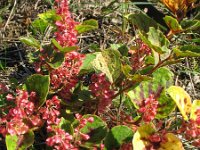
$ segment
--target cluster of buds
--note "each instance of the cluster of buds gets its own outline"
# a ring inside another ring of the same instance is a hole
[[[142,114],[142,117],[143,121],[147,123],[152,121],[155,117],[157,113],[158,102],[155,98],[153,94],[151,94],[148,98],[144,99],[138,111],[138,112]]]
[[[91,123],[95,120],[94,119],[93,117],[86,118],[83,118],[82,115],[76,114],[76,118],[79,123],[79,124],[74,130],[73,136],[66,132],[62,129],[61,129],[57,126],[49,126],[46,130],[54,135],[46,139],[46,141],[47,145],[48,145],[55,148],[57,150],[68,150],[66,149],[74,150],[78,150],[80,145],[85,141],[86,141],[91,137],[87,134],[85,134],[81,132],[81,129],[85,127],[85,126],[88,122]]]
[[[151,50],[145,43],[144,44],[142,40],[138,39],[136,39],[136,46],[134,50],[129,50],[130,56],[131,54],[130,60],[132,67],[135,70],[137,70],[143,67],[144,67],[145,63],[145,57],[149,55],[151,55]]]
[[[196,117],[195,121],[194,119],[191,119],[187,122],[183,122],[181,127],[178,131],[178,133],[179,133],[183,134],[186,139],[192,141],[193,141],[192,144],[193,145],[196,147],[200,147],[200,109],[197,109],[196,113]]]
[[[60,121],[60,119],[58,118],[60,114],[60,101],[57,96],[53,96],[55,97],[52,97],[52,99],[46,100],[46,106],[45,106],[41,108],[40,109],[39,111],[42,115],[42,119],[47,120],[47,124],[48,126],[53,125],[58,125]]]
[[[9,94],[7,96],[7,100],[10,101],[14,101],[12,102],[16,105],[14,107],[9,110],[8,114],[7,114],[1,118],[0,119],[1,120],[0,133],[3,135],[9,134],[12,135],[21,135],[26,133],[30,130],[29,129],[36,127],[40,127],[43,123],[40,114],[36,113],[37,109],[35,105],[37,97],[35,92],[31,92],[29,95],[27,91],[20,90],[18,90],[16,91],[17,95],[15,98],[13,95]]]
[[[55,25],[57,26],[57,31],[54,33],[57,41],[58,41],[61,46],[72,46],[76,44],[77,42],[77,31],[75,29],[75,25],[77,25],[77,21],[76,23],[71,16],[71,14],[69,10],[68,1],[69,0],[56,0],[57,4],[56,10],[57,16],[58,14],[61,18],[60,20],[56,21]]]
[[[52,89],[61,89],[59,93],[59,96],[66,100],[70,100],[71,98],[71,93],[73,88],[74,88],[78,81],[78,75],[80,68],[81,64],[82,66],[82,61],[84,57],[84,55],[77,52],[72,52],[65,55],[65,61],[62,65],[62,66],[57,69],[51,71],[50,75],[51,81]]]
[[[52,70],[50,74],[51,80],[52,89],[59,89],[59,96],[66,100],[70,100],[71,98],[72,89],[74,88],[78,81],[78,74],[83,61],[84,55],[77,52],[71,52],[65,54],[65,60],[63,63],[58,69]],[[74,46],[77,42],[77,32],[75,29],[75,25],[78,23],[73,20],[73,19],[69,10],[68,1],[69,0],[56,0],[56,4],[57,4],[56,8],[56,12],[61,18],[60,20],[56,21],[55,26],[56,24],[57,30],[55,33],[55,37],[57,41],[60,45],[64,47],[67,46]]]
[[[99,100],[98,108],[98,112],[101,113],[105,112],[106,108],[110,106],[112,102],[112,98],[114,94],[114,92],[111,88],[111,84],[106,78],[105,74],[101,73],[102,74],[93,74],[91,78],[91,85],[90,83],[89,88],[94,96]]]

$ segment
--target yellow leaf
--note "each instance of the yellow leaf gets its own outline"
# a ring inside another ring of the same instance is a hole
[[[185,0],[162,0],[162,1],[172,12],[178,16],[179,14],[183,13],[184,15],[184,17],[187,11],[187,1]]]
[[[157,149],[159,150],[184,150],[184,148],[181,141],[173,134],[172,133],[168,133],[166,134],[165,135],[165,141],[161,142],[160,144],[160,148]]]
[[[194,100],[192,104],[192,107],[190,115],[190,119],[195,120],[196,120],[197,115],[195,113],[199,108],[200,110],[200,100]]]
[[[145,148],[151,145],[151,143],[148,138],[149,136],[155,132],[155,129],[152,124],[147,124],[145,125],[144,125],[138,128],[138,129],[134,135],[132,143],[133,143],[133,149],[136,150],[142,150],[147,149]]]
[[[188,116],[186,115],[189,115],[191,110],[191,99],[189,95],[183,88],[176,86],[172,86],[168,88],[167,91],[167,92],[175,102],[178,107],[180,112],[181,112],[182,115],[185,120],[188,120]]]

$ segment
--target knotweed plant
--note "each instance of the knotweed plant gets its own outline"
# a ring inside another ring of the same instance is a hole
[[[118,42],[109,44],[105,49],[101,49],[102,45],[94,46],[95,42],[85,46],[93,50],[85,52],[78,44],[78,36],[90,32],[92,34],[101,30],[103,26],[98,26],[98,20],[92,19],[78,23],[75,18],[71,15],[69,0],[55,0],[54,9],[38,15],[38,18],[31,24],[33,35],[28,37],[21,37],[20,40],[27,45],[34,47],[35,50],[29,57],[35,68],[36,73],[30,76],[20,85],[7,85],[0,83],[0,141],[8,150],[43,149],[70,150],[90,149],[99,150],[111,150],[115,149],[124,150],[132,150],[175,149],[179,150],[200,148],[200,100],[191,100],[190,96],[183,88],[173,85],[174,75],[172,71],[168,68],[169,65],[179,63],[186,57],[199,57],[199,35],[194,32],[199,28],[200,20],[193,18],[187,18],[187,12],[196,7],[196,1],[182,2],[170,1],[162,1],[170,13],[163,18],[165,22],[165,26],[159,25],[159,20],[155,20],[142,11],[136,11],[128,14],[129,11],[120,15],[123,21],[123,27],[116,25],[118,32],[122,34],[125,40],[111,40]],[[108,11],[115,6],[114,3],[118,3],[123,6],[133,7],[127,0],[125,3],[119,2],[112,2],[108,5],[112,8],[102,7],[102,20],[118,10],[118,6],[114,11]],[[44,34],[44,28],[47,29],[51,28],[52,36],[47,44],[37,38],[36,33]],[[176,6],[180,6],[181,10],[177,10]],[[179,11],[185,12],[181,15]]]

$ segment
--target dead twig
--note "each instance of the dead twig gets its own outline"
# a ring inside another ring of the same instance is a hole
[[[5,30],[9,23],[14,12],[17,2],[17,0],[15,0],[14,3],[14,4],[8,18],[4,27],[4,31]]]

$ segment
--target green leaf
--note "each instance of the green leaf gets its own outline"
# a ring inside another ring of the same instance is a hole
[[[157,99],[159,104],[158,111],[156,117],[157,118],[164,118],[168,116],[175,108],[175,106],[176,106],[174,102],[171,98],[166,96],[165,91],[165,89],[172,85],[173,81],[173,74],[169,69],[162,67],[164,68],[160,68],[153,73],[153,75],[152,80],[149,80],[141,82],[138,86],[128,92],[128,95],[132,101],[135,107],[138,108],[144,98],[147,98],[151,95],[149,94],[153,94],[155,95]]]
[[[111,83],[115,82],[116,80],[120,75],[121,71],[121,67],[120,54],[117,50],[108,49],[106,50],[105,50],[100,53],[96,53],[96,58],[92,61],[92,65],[97,72],[99,71],[105,73],[107,77]]]
[[[155,63],[155,58],[153,56],[149,55],[150,56],[146,56],[145,59],[145,64],[148,65],[154,65]]]
[[[77,46],[73,46],[63,47],[54,39],[51,40],[54,45],[59,51],[64,53],[68,53],[72,51],[76,50],[79,48]]]
[[[118,126],[113,127],[107,135],[105,139],[105,146],[106,150],[117,149],[124,143],[127,143],[131,141],[133,137],[133,133],[132,129],[129,128],[129,127],[122,125]]]
[[[186,115],[190,114],[192,104],[191,103],[191,99],[189,95],[183,88],[176,86],[172,86],[168,88],[167,91],[167,92],[175,102],[178,107],[180,112],[181,112],[182,115],[185,120],[188,120],[188,116]]]
[[[93,72],[91,71],[95,71],[94,70],[92,63],[95,58],[96,58],[96,54],[94,53],[92,54],[86,54],[86,56],[83,61],[82,65],[81,65],[79,74],[83,74]]]
[[[66,130],[64,131],[70,134],[73,135],[74,131],[73,133],[74,130],[72,126],[72,122],[68,120],[65,120],[62,116],[60,123],[59,122],[59,127],[64,130]]]
[[[6,135],[6,144],[7,150],[16,150],[17,146],[18,139],[17,135],[13,135],[13,136],[10,135]]]
[[[56,41],[57,40],[53,38],[52,40],[51,38],[51,41],[58,50],[62,50],[63,47]]]
[[[39,18],[46,22],[51,23],[55,22],[55,21],[60,19],[61,17],[57,15],[55,10],[49,10],[45,12],[38,15]]]
[[[56,69],[60,67],[64,61],[65,59],[64,60],[65,56],[64,53],[60,53],[59,52],[55,53],[52,60],[51,61],[47,60],[47,63],[52,67],[50,68]]]
[[[111,44],[111,49],[116,50],[118,50],[121,54],[123,56],[128,56],[128,51],[129,51],[128,47],[124,44]]]
[[[124,44],[123,45],[118,48],[118,49],[122,56],[128,56],[128,51],[129,51],[128,47]]]
[[[36,34],[38,31],[40,34],[44,34],[47,27],[48,27],[48,23],[43,20],[39,18],[37,19],[36,19],[31,23],[31,27],[32,31]]]
[[[190,20],[186,19],[188,20],[183,20],[181,23],[182,28],[186,31],[189,30],[187,31],[195,30],[199,30],[200,28],[200,20]]]
[[[183,30],[181,26],[177,20],[177,19],[174,18],[170,16],[165,16],[164,19],[165,22],[172,32],[175,33],[179,32]]]
[[[149,31],[149,27],[153,27],[157,29],[158,27],[158,26],[157,22],[148,16],[144,13],[142,12],[138,12],[140,13],[131,14],[127,16],[128,19],[132,24],[137,26],[137,28],[138,28],[146,33]]]
[[[39,107],[40,107],[45,103],[47,95],[48,95],[49,87],[50,83],[50,79],[48,75],[44,75],[44,76],[39,74],[35,74],[31,76],[27,78],[27,79],[25,83],[25,85],[27,89],[30,93],[32,91],[36,92],[37,96],[39,97],[38,106]]]
[[[146,34],[148,34],[148,38],[147,38],[150,44],[149,46],[157,52],[161,54],[166,53],[170,51],[168,48],[170,43],[169,42],[169,41],[161,31],[152,27],[150,27],[149,32]]]
[[[191,46],[191,49],[185,50],[181,50],[177,48],[174,48],[173,51],[177,57],[199,57],[200,55],[200,47],[195,47],[197,46],[193,47],[195,46]]]
[[[132,142],[133,146],[133,149],[136,150],[142,150],[147,149],[147,146],[148,148],[151,144],[151,142],[149,140],[149,136],[153,134],[154,132],[155,134],[155,127],[151,124],[147,124],[140,126],[134,135]]]
[[[63,47],[60,51],[64,53],[68,53],[76,50],[79,48],[76,46],[70,46],[66,47]]]
[[[76,26],[75,28],[78,32],[80,34],[91,31],[97,29],[98,29],[98,21],[94,19],[89,19],[91,20],[87,20],[83,22],[83,23]]]
[[[20,37],[19,40],[29,46],[35,47],[39,49],[40,47],[40,42],[34,38],[32,37]]]
[[[90,139],[85,142],[84,145],[87,146],[93,146],[95,144],[100,144],[105,137],[107,133],[108,128],[107,127],[106,123],[99,117],[95,115],[86,114],[88,115],[84,115],[83,118],[87,118],[92,117],[94,118],[94,120],[92,123],[88,122],[81,130],[82,133],[90,135]]]
[[[150,80],[152,78],[146,75],[135,74],[131,74],[132,68],[132,67],[128,65],[125,65],[121,67],[123,69],[121,69],[125,76],[130,80],[134,82],[138,82],[138,83],[142,81]]]
[[[30,130],[29,132],[23,135],[18,135],[20,136],[15,135],[11,136],[12,135],[6,135],[6,144],[7,150],[25,150],[29,147],[34,143],[34,132]]]
[[[34,143],[34,132],[30,130],[29,132],[23,135],[23,139],[21,144],[20,142],[20,146],[19,150],[25,150],[29,147]]]
[[[196,120],[197,117],[196,112],[199,108],[200,110],[200,100],[194,100],[192,104],[190,115],[190,119]]]

